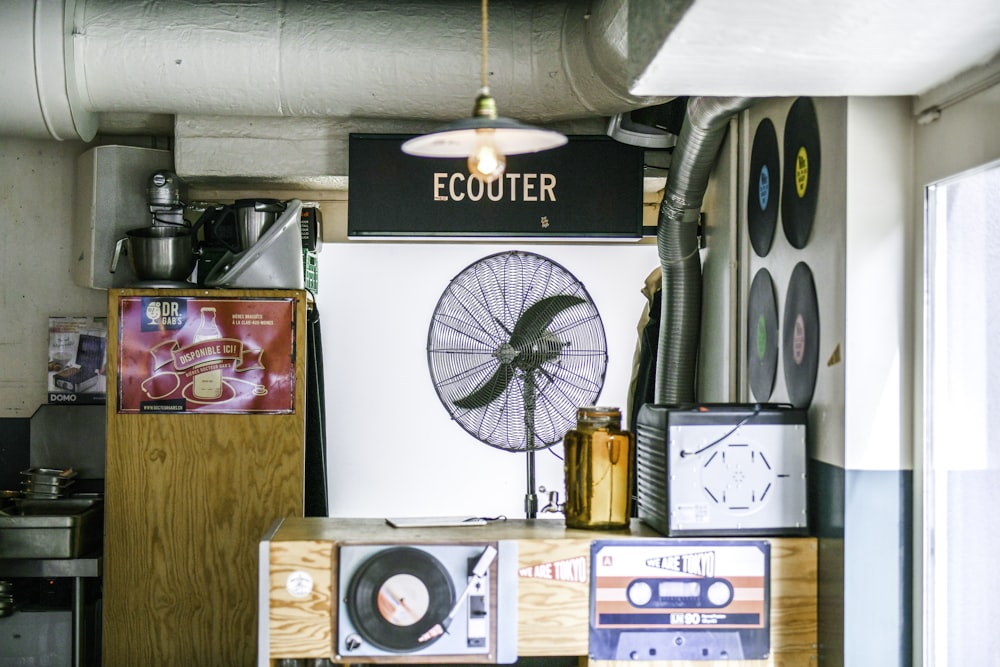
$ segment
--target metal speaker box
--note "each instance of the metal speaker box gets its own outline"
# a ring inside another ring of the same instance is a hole
[[[640,408],[636,424],[637,448],[637,513],[643,522],[666,536],[701,535],[807,535],[806,451],[807,412],[803,409],[767,404],[707,404],[684,406],[646,404]]]
[[[173,168],[173,156],[170,151],[127,146],[107,145],[93,148],[80,155],[77,161],[76,202],[73,221],[72,276],[75,284],[84,287],[103,289],[123,287],[134,283],[138,280],[129,262],[120,262],[115,274],[109,271],[117,239],[125,237],[128,230],[151,225],[151,220],[147,196],[149,175],[158,170]]]

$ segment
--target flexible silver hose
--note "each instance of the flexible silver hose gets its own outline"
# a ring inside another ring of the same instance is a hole
[[[674,151],[659,212],[657,242],[662,271],[661,318],[658,343],[655,388],[655,401],[659,404],[676,404],[696,401],[696,375],[700,333],[702,282],[698,240],[698,221],[710,174],[730,120],[737,113],[751,104],[754,98],[702,98],[689,99],[686,115]]]

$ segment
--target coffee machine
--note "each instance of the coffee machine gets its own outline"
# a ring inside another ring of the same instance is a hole
[[[284,202],[262,199],[240,199],[234,204],[236,233],[239,244],[238,250],[228,249],[220,256],[212,260],[207,273],[202,273],[203,264],[199,263],[199,284],[211,287],[290,289],[304,289],[303,245],[301,232],[303,205],[297,198]],[[207,256],[202,248],[201,262]]]

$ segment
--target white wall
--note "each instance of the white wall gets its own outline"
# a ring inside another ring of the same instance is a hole
[[[425,243],[421,244],[352,243],[325,245],[319,255],[319,308],[323,338],[328,424],[330,500],[330,515],[344,517],[460,515],[523,517],[526,488],[526,454],[501,451],[476,440],[451,419],[433,388],[426,358],[426,339],[433,309],[451,279],[476,260],[496,252],[513,249],[535,252],[558,262],[582,282],[598,306],[606,331],[610,358],[600,404],[619,406],[625,414],[639,319],[646,302],[640,291],[648,274],[659,264],[655,244],[562,245]],[[562,445],[536,453],[536,485],[563,490]]]
[[[812,400],[809,407],[810,433],[810,457],[834,466],[844,467],[844,371],[847,357],[844,349],[845,321],[845,246],[846,114],[847,98],[813,98],[820,140],[820,165],[816,209],[808,241],[801,250],[792,246],[783,230],[783,213],[779,213],[771,247],[765,257],[758,257],[750,247],[748,235],[743,243],[745,299],[757,270],[765,267],[772,276],[777,304],[779,355],[770,402],[790,402],[786,380],[783,338],[785,330],[783,320],[789,284],[794,267],[804,261],[812,273],[816,292],[819,320],[818,364]],[[764,117],[774,122],[780,153],[784,151],[783,145],[789,111],[797,98],[775,98],[758,102],[747,112],[748,130],[743,148],[743,156],[748,170],[754,132]],[[747,230],[745,198],[740,206],[741,229]],[[744,378],[745,400],[752,400],[748,378]],[[745,365],[746,328],[743,328],[742,360]],[[780,167],[784,169],[792,157],[781,154]],[[782,200],[791,194],[781,191]],[[741,196],[746,194],[746,187],[741,187]]]
[[[912,157],[913,153],[913,125],[909,98],[851,97],[847,106],[846,247],[845,289],[846,327],[844,351],[847,358],[845,384],[844,468],[859,470],[908,470],[912,468],[911,427],[912,347],[911,300],[919,291],[911,289],[908,277],[913,261]]]

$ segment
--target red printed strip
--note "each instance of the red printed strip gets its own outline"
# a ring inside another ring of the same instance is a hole
[[[589,583],[588,564],[588,559],[583,556],[546,563],[541,563],[520,568],[518,572],[519,577],[524,578],[546,579],[574,583]]]

